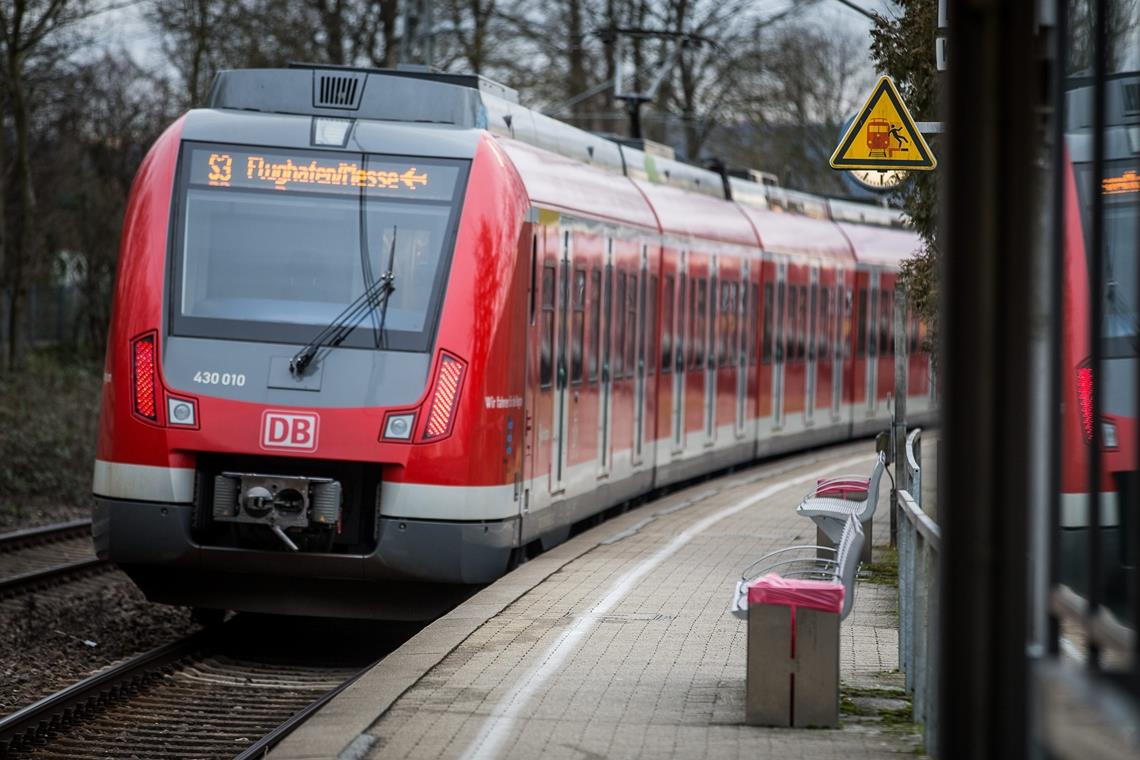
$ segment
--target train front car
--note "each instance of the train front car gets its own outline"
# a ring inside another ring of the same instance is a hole
[[[153,600],[202,608],[417,619],[437,613],[469,584],[486,582],[503,573],[516,540],[522,456],[511,434],[521,426],[522,371],[510,358],[524,355],[526,282],[518,247],[528,205],[520,180],[486,131],[478,89],[394,74],[301,68],[220,73],[208,109],[191,111],[166,131],[149,152],[135,181],[125,223],[107,357],[94,489],[96,551],[119,564]]]
[[[1140,167],[1133,149],[1135,118],[1121,110],[1126,93],[1140,87],[1140,76],[1133,74],[1112,81],[1105,133],[1105,163],[1099,175],[1095,168],[1088,105],[1091,101],[1091,87],[1079,87],[1069,92],[1064,193],[1065,222],[1060,390],[1063,413],[1061,426],[1060,525],[1061,580],[1088,595],[1088,527],[1090,523],[1089,494],[1096,493],[1100,506],[1100,550],[1106,572],[1098,595],[1108,604],[1119,607],[1126,598],[1130,572],[1134,574],[1140,548],[1127,543],[1128,528],[1140,515],[1127,512],[1137,486],[1137,342],[1140,323],[1136,241],[1140,216]],[[1095,344],[1099,350],[1099,365],[1094,367],[1092,330],[1093,282],[1092,232],[1095,194],[1102,204],[1101,328]],[[1100,451],[1095,486],[1090,474],[1094,436],[1094,386],[1099,396]]]

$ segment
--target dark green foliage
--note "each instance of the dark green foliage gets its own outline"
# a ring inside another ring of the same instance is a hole
[[[878,68],[893,79],[914,118],[919,121],[937,121],[940,115],[938,104],[938,73],[935,68],[934,47],[937,0],[901,0],[898,4],[901,13],[891,18],[880,17],[872,30],[871,54]],[[922,237],[923,249],[903,265],[902,280],[911,304],[929,327],[926,349],[933,354],[937,344],[940,255],[938,228],[938,172],[914,172],[899,190],[899,199],[914,228]],[[937,135],[925,135],[935,156],[940,154],[940,141]]]
[[[64,504],[76,506],[88,504],[90,499],[92,466],[94,460],[101,373],[100,363],[76,361],[66,356],[43,352],[30,354],[23,372],[0,373],[0,513],[29,511],[40,506]]]

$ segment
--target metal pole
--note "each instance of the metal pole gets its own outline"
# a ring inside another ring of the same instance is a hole
[[[910,491],[910,472],[906,452],[907,423],[908,369],[908,335],[906,327],[907,302],[904,285],[896,280],[894,295],[893,329],[894,339],[894,405],[893,426],[895,486],[897,490]],[[891,511],[890,546],[897,546],[898,517],[897,503]]]
[[[942,529],[941,603],[938,607],[941,651],[939,757],[981,759],[1027,757],[1028,675],[1025,648],[1028,621],[1024,601],[1027,590],[1027,497],[1029,441],[1025,421],[1033,411],[1028,394],[1030,284],[1026,275],[1036,254],[1038,157],[1042,73],[1035,30],[1033,2],[960,2],[952,4],[951,49],[957,51],[948,70],[947,133],[941,158],[944,207],[940,240],[943,244],[943,345],[939,362],[944,374],[943,467],[939,467],[939,523]]]

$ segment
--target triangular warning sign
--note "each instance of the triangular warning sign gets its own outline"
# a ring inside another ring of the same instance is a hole
[[[924,171],[934,170],[937,163],[900,96],[892,80],[886,76],[882,76],[858,114],[844,134],[830,160],[830,165],[836,169],[904,169]]]

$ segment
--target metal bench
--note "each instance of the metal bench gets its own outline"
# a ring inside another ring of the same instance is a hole
[[[860,522],[853,514],[845,522],[835,548],[811,545],[787,547],[767,554],[746,567],[736,586],[731,607],[732,614],[740,619],[746,620],[748,615],[747,608],[748,586],[756,579],[771,572],[786,578],[798,578],[838,582],[844,586],[844,599],[840,619],[845,619],[853,605],[855,593],[855,581],[860,564],[865,537]],[[812,556],[794,557],[792,552],[813,552]],[[818,552],[829,554],[831,558],[818,556]]]
[[[796,509],[798,514],[811,518],[816,524],[822,534],[818,543],[823,544],[822,535],[834,543],[839,541],[848,518],[854,516],[860,523],[866,533],[870,532],[871,521],[876,510],[881,479],[886,467],[886,455],[880,451],[874,468],[869,478],[864,479],[854,475],[839,476],[822,482],[800,502]],[[848,490],[865,482],[865,497],[860,501],[818,495],[846,486]],[[863,559],[870,560],[869,551]]]

